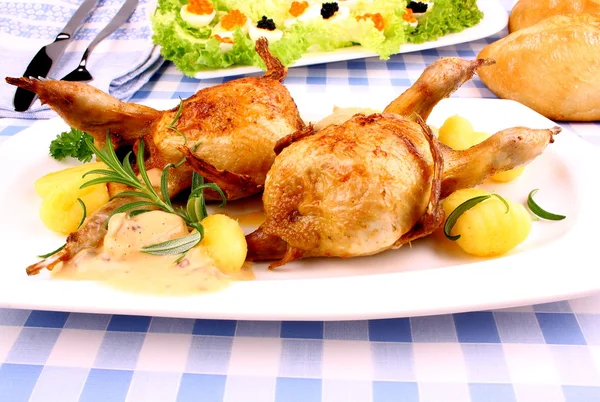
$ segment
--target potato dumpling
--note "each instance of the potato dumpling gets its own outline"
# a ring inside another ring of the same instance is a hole
[[[86,207],[86,214],[89,216],[109,201],[109,197],[108,190],[104,184],[87,187],[83,189],[78,188],[87,180],[70,180],[59,185],[43,198],[40,210],[41,221],[51,230],[66,235],[76,231],[83,215],[83,210],[80,204],[77,200],[78,197],[83,201]]]
[[[521,166],[521,167],[516,168],[506,171],[498,173],[490,177],[491,180],[498,182],[509,182],[515,179],[521,175],[524,172],[525,166]]]
[[[220,271],[227,274],[232,274],[240,271],[245,261],[247,253],[247,245],[244,232],[237,221],[223,214],[212,214],[203,219],[201,223],[204,229],[204,236],[199,247],[204,247],[215,262],[215,264]]]
[[[482,257],[492,257],[502,255],[508,252],[524,241],[531,231],[531,217],[525,207],[506,198],[509,207],[507,212],[506,205],[498,197],[492,196],[463,213],[457,220],[451,231],[451,235],[461,235],[455,242],[461,249],[470,254]],[[482,189],[469,188],[459,190],[453,193],[442,202],[446,218],[462,203],[472,198],[490,194]]]
[[[479,142],[473,139],[474,133],[474,129],[469,120],[459,115],[453,115],[445,120],[441,127],[439,129],[438,137],[439,141],[453,149],[458,150],[464,150]]]
[[[107,169],[107,166],[102,162],[94,162],[92,163],[88,163],[49,173],[41,177],[35,181],[34,185],[36,192],[40,197],[44,198],[54,189],[67,181],[76,180],[81,182],[82,175],[89,171],[97,169]],[[94,177],[86,176],[85,181],[89,180]]]
[[[51,230],[63,234],[68,234],[76,230],[81,220],[83,210],[76,198],[81,198],[85,204],[87,217],[108,202],[109,196],[105,183],[82,189],[78,188],[84,183],[98,176],[92,175],[82,177],[86,172],[96,169],[103,169],[107,166],[101,162],[96,162],[77,166],[50,173],[38,179],[35,183],[36,191],[43,199],[40,209],[40,217],[45,226]]]
[[[475,131],[469,120],[459,115],[453,115],[445,120],[443,124],[440,128],[438,137],[439,141],[453,149],[458,150],[462,150],[467,149],[481,142],[491,136],[488,133]],[[524,166],[507,171],[498,173],[490,177],[491,180],[498,182],[508,182],[513,180],[522,174],[524,170]]]

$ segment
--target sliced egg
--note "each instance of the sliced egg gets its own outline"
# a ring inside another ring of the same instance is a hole
[[[301,22],[311,22],[320,18],[321,16],[320,9],[321,11],[321,5],[320,3],[309,6],[304,13],[297,17],[297,20]]]
[[[211,38],[217,39],[220,42],[219,45],[220,52],[223,53],[231,51],[233,49],[234,43],[230,43],[228,42],[233,42],[230,38],[215,34]]]
[[[219,45],[219,48],[221,53],[225,53],[231,51],[233,48],[234,44],[221,42]]]
[[[203,15],[193,13],[188,11],[188,4],[182,6],[180,10],[180,14],[183,20],[188,24],[196,28],[202,28],[210,24],[216,14],[216,12],[213,8],[213,12],[210,14],[201,14]]]
[[[283,31],[279,29],[271,30],[259,28],[255,26],[251,26],[249,30],[249,36],[253,41],[257,41],[261,37],[265,37],[270,43],[275,42],[281,39],[283,35]]]
[[[213,35],[218,35],[223,38],[232,38],[234,34],[237,27],[237,26],[230,30],[227,30],[222,27],[221,22],[220,22],[215,25],[215,26],[212,31]],[[247,19],[245,24],[244,25],[240,27],[242,32],[245,34],[248,34],[249,30],[252,26],[249,19]]]
[[[432,2],[424,1],[420,1],[418,2],[423,3],[427,5],[427,10],[424,12],[417,13],[413,13],[413,15],[417,18],[419,18],[430,12],[434,5],[434,3]]]
[[[345,6],[352,10],[360,3],[366,4],[370,4],[374,1],[372,0],[338,0],[338,4],[341,6]]]
[[[321,7],[321,3],[308,6],[303,13],[297,17],[291,17],[284,20],[284,27],[288,28],[295,24],[299,22],[308,23],[321,19],[321,15],[320,13]]]
[[[340,22],[348,18],[350,14],[350,10],[348,7],[340,5],[338,10],[334,15],[327,19],[325,20],[328,22],[335,23]]]

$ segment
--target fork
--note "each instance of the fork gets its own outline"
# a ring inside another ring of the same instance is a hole
[[[126,0],[124,4],[110,22],[106,26],[94,39],[88,46],[84,52],[80,62],[76,68],[62,78],[62,80],[69,81],[81,81],[83,82],[90,81],[94,78],[87,69],[87,59],[89,55],[99,42],[100,42],[113,32],[126,21],[136,8],[139,0]]]

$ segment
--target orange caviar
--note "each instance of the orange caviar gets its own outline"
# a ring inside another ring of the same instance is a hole
[[[376,29],[380,31],[383,31],[385,24],[383,17],[380,13],[372,14],[370,13],[366,13],[365,15],[359,16],[356,17],[357,21],[366,20],[370,18],[373,22]]]
[[[405,8],[406,12],[407,13],[403,14],[403,19],[408,22],[415,22],[417,21],[413,13],[413,10],[410,8]]]
[[[306,9],[308,8],[309,4],[307,1],[300,1],[302,2],[293,1],[289,10],[289,12],[292,16],[297,17],[303,14]]]
[[[213,6],[209,0],[189,0],[187,7],[188,11],[195,14],[200,15],[206,15],[211,14],[214,10]]]
[[[222,43],[233,44],[234,44],[234,42],[231,38],[227,37],[222,37],[216,34],[212,36],[212,37]]]
[[[229,13],[222,17],[221,22],[222,27],[227,30],[231,30],[238,26],[242,26],[247,22],[247,17],[238,10],[233,8]]]

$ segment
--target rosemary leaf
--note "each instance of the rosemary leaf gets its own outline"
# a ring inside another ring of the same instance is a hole
[[[57,249],[49,253],[37,256],[39,258],[40,258],[44,259],[49,257],[55,254],[63,249],[66,245],[67,244],[64,244]]]
[[[183,108],[183,100],[180,98],[179,97],[180,101],[178,110],[176,113],[173,120],[169,126],[169,128],[174,128],[175,126],[181,115]]]
[[[122,206],[116,209],[112,212],[111,216],[120,213],[135,209],[142,207],[157,207],[157,204],[151,201],[136,201],[129,203]]]
[[[529,193],[527,201],[527,205],[531,212],[543,219],[556,221],[565,219],[567,216],[555,214],[547,211],[543,209],[533,200],[533,195],[540,189],[534,189]]]
[[[127,185],[131,185],[131,181],[129,179],[123,178],[119,176],[106,176],[104,177],[99,177],[86,182],[81,185],[80,188],[81,189],[98,184],[109,183],[119,183]]]
[[[191,191],[190,197],[198,197],[202,195],[203,198],[203,191],[206,189],[210,189],[216,192],[221,196],[222,200],[221,204],[218,206],[221,207],[225,206],[227,200],[225,195],[218,185],[214,183],[205,183],[207,184],[202,184],[200,185],[195,189]]]
[[[145,209],[135,209],[137,210],[130,211],[129,214],[132,217],[148,212],[150,212],[153,210]]]
[[[163,169],[161,176],[160,186],[162,198],[166,204],[172,207],[172,204],[169,196],[168,187],[168,176],[169,172],[170,164]]]
[[[110,200],[121,197],[136,197],[150,199],[152,198],[147,194],[143,192],[139,191],[122,191],[112,196],[109,200]]]
[[[85,172],[82,176],[82,178],[84,178],[89,175],[112,175],[116,174],[111,170],[101,169],[95,169]]]
[[[201,241],[202,237],[201,232],[195,231],[190,234],[185,236],[148,246],[142,247],[141,251],[148,254],[157,255],[169,255],[185,253],[186,252],[195,246]]]
[[[463,213],[472,208],[476,205],[490,198],[492,195],[481,195],[483,196],[478,196],[465,201],[461,204],[450,214],[446,220],[444,227],[444,233],[447,238],[454,241],[459,239],[460,235],[451,236],[451,232],[458,219]]]
[[[506,208],[505,214],[506,213],[508,213],[510,208],[508,202],[503,197],[498,194],[495,194],[495,193],[491,195],[494,196],[501,200],[504,204]]]
[[[142,188],[141,183],[139,183],[139,180],[136,175],[131,165],[130,156],[133,152],[130,152],[124,157],[123,162],[123,167],[128,176],[135,179],[134,182],[138,183],[137,187],[141,189]]]
[[[87,211],[85,203],[79,198],[77,198],[77,200],[80,204],[82,208],[82,217],[78,225],[77,229],[79,229],[84,222],[86,218],[87,214]]]

